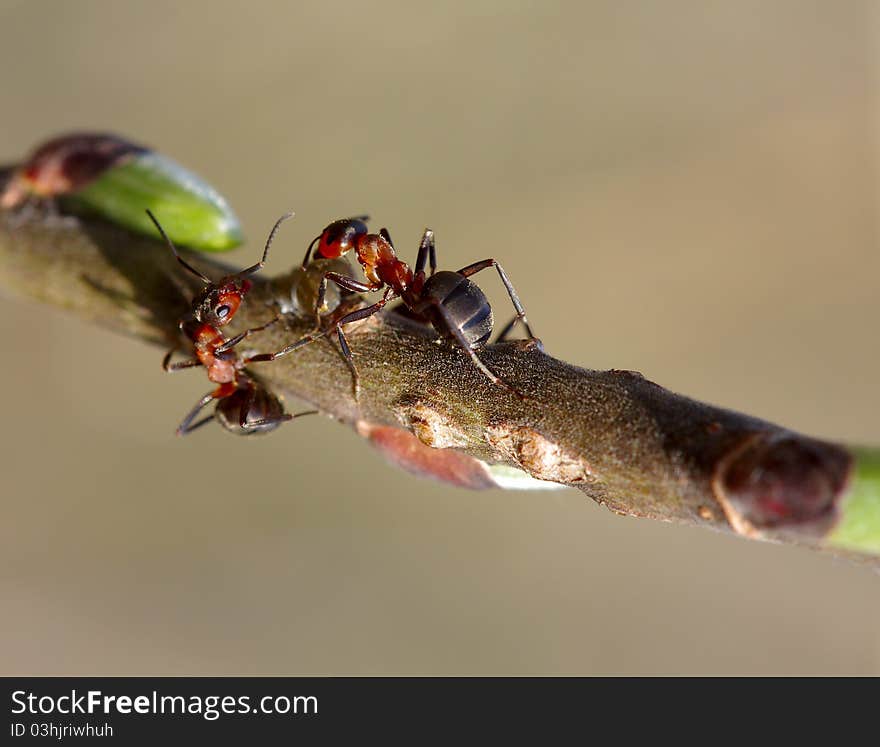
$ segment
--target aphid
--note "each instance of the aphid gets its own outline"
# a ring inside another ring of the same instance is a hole
[[[318,257],[333,258],[354,251],[368,282],[363,282],[336,272],[326,272],[322,277],[316,304],[316,316],[323,303],[328,280],[346,290],[363,293],[385,289],[382,300],[342,316],[326,331],[318,330],[276,352],[252,356],[248,361],[271,361],[336,330],[343,353],[354,375],[355,395],[359,387],[356,368],[342,328],[346,324],[366,318],[378,312],[390,301],[399,297],[412,316],[432,325],[441,336],[451,339],[467,353],[476,367],[492,382],[511,391],[515,391],[490,370],[480,359],[477,352],[490,338],[493,326],[492,309],[483,291],[469,277],[488,267],[496,268],[516,311],[515,321],[521,321],[530,339],[534,337],[515,289],[500,264],[493,257],[471,264],[455,272],[436,270],[436,255],[433,232],[427,228],[421,240],[414,271],[397,257],[388,231],[384,228],[377,234],[368,233],[363,217],[334,221],[310,244],[304,259],[305,266],[315,246]],[[430,266],[430,274],[426,276],[425,265]]]
[[[181,330],[193,343],[195,358],[172,362],[173,349],[163,359],[163,369],[170,372],[200,366],[205,367],[209,380],[219,386],[201,398],[183,420],[177,430],[178,436],[186,434],[213,418],[229,431],[244,435],[267,432],[298,415],[285,414],[281,401],[243,371],[244,364],[233,348],[249,336],[265,329],[280,320],[278,316],[261,326],[247,330],[227,339],[221,330],[234,318],[252,284],[248,278],[264,266],[272,242],[282,222],[293,216],[292,211],[279,218],[269,235],[260,261],[246,269],[213,282],[185,261],[153,214],[148,211],[148,215],[182,266],[205,283],[205,287],[193,300],[191,313],[179,322]],[[218,403],[214,414],[194,423],[199,413],[214,400]]]
[[[278,308],[281,313],[300,317],[314,314],[318,290],[324,273],[332,270],[343,274],[352,274],[354,270],[349,262],[344,258],[330,260],[319,258],[309,263],[307,269],[285,273],[281,276],[272,279],[273,297]],[[321,313],[326,314],[335,310],[345,301],[352,298],[354,294],[335,285],[327,287]]]
[[[166,156],[112,134],[72,133],[54,138],[39,146],[17,170],[0,196],[0,208],[12,209],[34,202],[61,203],[64,208],[76,212],[92,212],[138,233],[153,235],[153,227],[143,211],[147,208],[163,216],[165,231],[179,244],[205,251],[221,251],[233,248],[243,242],[239,221],[223,197],[203,180]]]

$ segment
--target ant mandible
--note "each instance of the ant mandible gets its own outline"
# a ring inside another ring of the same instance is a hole
[[[184,260],[152,212],[147,210],[148,215],[180,264],[204,283],[205,287],[193,300],[191,312],[180,321],[180,330],[193,342],[195,358],[172,363],[173,349],[164,356],[162,367],[168,373],[199,366],[205,367],[209,380],[219,386],[201,398],[183,420],[176,431],[178,435],[186,435],[214,418],[229,431],[242,435],[267,432],[275,429],[282,423],[308,413],[289,414],[285,412],[280,400],[257,381],[242,370],[244,363],[232,349],[246,338],[275,324],[281,317],[277,316],[266,324],[253,328],[227,339],[221,331],[235,316],[252,285],[248,277],[261,269],[265,264],[269,249],[280,225],[295,214],[291,211],[278,219],[268,237],[261,260],[248,268],[214,282]],[[199,412],[213,401],[217,402],[214,414],[193,423]]]
[[[325,258],[338,258],[353,250],[368,282],[363,282],[336,272],[324,273],[319,287],[316,305],[316,317],[322,308],[328,280],[346,290],[362,293],[386,289],[382,299],[371,305],[342,316],[326,331],[317,330],[277,352],[252,356],[248,361],[271,361],[336,330],[343,354],[354,375],[355,397],[359,391],[358,375],[342,326],[374,315],[393,299],[400,298],[413,316],[432,325],[439,334],[452,340],[465,351],[479,370],[493,383],[522,396],[490,370],[476,353],[489,340],[493,326],[493,314],[486,295],[469,277],[491,266],[496,268],[516,311],[516,316],[505,332],[518,321],[522,322],[529,337],[534,339],[523,305],[502,267],[493,257],[473,263],[457,271],[438,271],[433,231],[426,229],[421,240],[414,271],[404,262],[398,259],[389,232],[384,228],[377,234],[368,233],[365,217],[336,220],[309,244],[303,263],[304,269],[316,245],[316,254]],[[431,269],[426,277],[425,265]]]

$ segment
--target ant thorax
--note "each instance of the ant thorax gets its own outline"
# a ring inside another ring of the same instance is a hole
[[[407,264],[399,260],[395,260],[386,264],[381,264],[378,269],[378,276],[380,281],[386,285],[394,289],[397,294],[403,294],[410,288],[413,281],[413,273]]]
[[[388,252],[384,250],[387,243],[379,236],[375,234],[368,234],[357,237],[360,239],[357,243],[356,248],[356,256],[363,269],[365,275],[369,282],[374,283],[382,282],[377,273],[378,266],[382,263],[383,259],[387,256]],[[388,246],[392,257],[394,253],[390,246]]]
[[[377,234],[368,234],[359,237],[360,240],[357,245],[357,257],[369,282],[373,284],[382,284],[390,286],[400,293],[412,282],[412,272],[406,264],[398,259],[392,245],[384,236]]]

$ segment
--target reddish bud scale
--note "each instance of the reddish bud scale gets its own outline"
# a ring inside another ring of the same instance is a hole
[[[154,235],[154,226],[146,214],[147,209],[164,216],[166,232],[176,243],[203,251],[225,251],[241,244],[242,236],[239,221],[223,197],[202,179],[162,154],[118,136],[105,133],[71,133],[54,138],[37,147],[14,172],[0,192],[0,208],[12,210],[33,203],[45,203],[68,214],[96,216],[140,234]]]
[[[735,529],[781,529],[789,525],[813,524],[820,533],[834,522],[837,516],[839,499],[843,492],[850,472],[851,458],[847,452],[830,444],[810,441],[800,437],[760,434],[750,438],[720,463],[714,483],[719,500]]]
[[[475,458],[453,449],[432,448],[423,443],[411,433],[401,428],[360,423],[357,428],[360,434],[367,437],[372,446],[379,450],[390,463],[418,476],[431,478],[458,487],[477,490],[497,487],[496,483],[489,474],[484,464]]]
[[[47,142],[35,150],[19,168],[0,198],[0,208],[14,208],[32,195],[42,198],[51,198],[75,192],[87,186],[110,168],[128,161],[148,149],[110,134],[78,134],[59,136]]]

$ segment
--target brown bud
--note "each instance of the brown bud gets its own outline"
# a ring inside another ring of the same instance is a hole
[[[835,519],[838,500],[845,486],[850,470],[851,458],[847,452],[837,446],[787,433],[778,434],[760,433],[749,438],[722,459],[717,468],[713,484],[716,494],[732,526],[742,533],[764,528],[782,528],[788,525],[813,523],[824,528]]]

